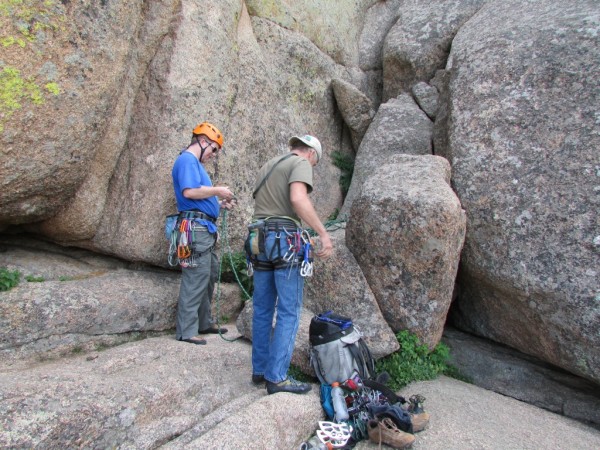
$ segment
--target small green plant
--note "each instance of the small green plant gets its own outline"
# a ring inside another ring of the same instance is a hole
[[[449,366],[447,362],[449,358],[449,349],[444,343],[439,343],[431,353],[426,345],[420,344],[418,337],[405,329],[395,335],[400,345],[400,350],[380,360],[375,364],[378,372],[387,372],[390,376],[390,380],[389,384],[392,389],[398,390],[414,381],[429,380],[433,379],[449,370]]]
[[[74,280],[74,278],[70,276],[59,276],[59,281],[70,281]]]
[[[253,291],[253,278],[247,275],[247,267],[246,256],[244,252],[237,252],[235,253],[228,253],[224,255],[222,266],[221,281],[228,282],[238,282],[245,291],[251,296]],[[246,295],[242,292],[244,300],[247,300]]]
[[[301,371],[299,368],[291,364],[288,370],[288,375],[293,378],[301,382],[309,383],[310,382],[314,382],[315,380]]]
[[[220,323],[227,323],[232,319],[227,315],[221,315],[220,318]]]
[[[335,210],[328,216],[327,221],[335,221],[337,218],[339,214],[339,208],[335,208]]]
[[[17,270],[11,271],[4,267],[0,267],[0,291],[7,291],[11,289],[19,284],[21,273]]]
[[[342,153],[338,151],[333,151],[331,154],[333,164],[340,169],[341,173],[340,175],[339,182],[342,192],[345,197],[349,189],[351,182],[353,174],[354,166],[355,162],[353,157],[347,154]]]
[[[42,277],[36,277],[32,275],[28,275],[24,277],[27,282],[43,282],[46,280]]]

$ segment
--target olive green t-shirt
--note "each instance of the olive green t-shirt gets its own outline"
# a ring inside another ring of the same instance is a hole
[[[290,217],[300,222],[299,218],[293,210],[290,200],[290,184],[293,182],[302,182],[306,184],[308,193],[312,192],[313,186],[313,169],[309,161],[302,157],[296,155],[292,155],[278,164],[271,173],[266,181],[256,194],[254,217],[261,218],[275,216],[285,216]],[[287,155],[277,156],[268,161],[259,171],[255,186],[255,190],[264,178],[275,164]]]

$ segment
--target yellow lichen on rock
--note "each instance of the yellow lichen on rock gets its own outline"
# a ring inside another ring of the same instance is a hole
[[[61,2],[54,0],[0,0],[0,44],[3,50],[2,60],[0,62],[0,133],[2,133],[7,122],[19,109],[25,112],[35,110],[38,106],[44,104],[48,95],[59,95],[61,91],[57,73],[45,74],[41,66],[56,58],[54,47],[68,42],[70,34],[66,12]]]

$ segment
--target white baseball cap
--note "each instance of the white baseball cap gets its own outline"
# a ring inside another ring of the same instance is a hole
[[[291,147],[294,144],[299,141],[314,149],[316,151],[318,159],[317,162],[319,162],[322,156],[322,149],[320,141],[316,138],[312,136],[308,135],[302,136],[294,136],[290,138],[288,143]]]

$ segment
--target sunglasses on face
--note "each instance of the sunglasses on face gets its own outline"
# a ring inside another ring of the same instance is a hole
[[[208,141],[205,140],[206,143],[209,144],[207,148],[207,149],[210,148],[213,154],[217,153],[219,150],[219,148],[217,144],[212,142]]]

